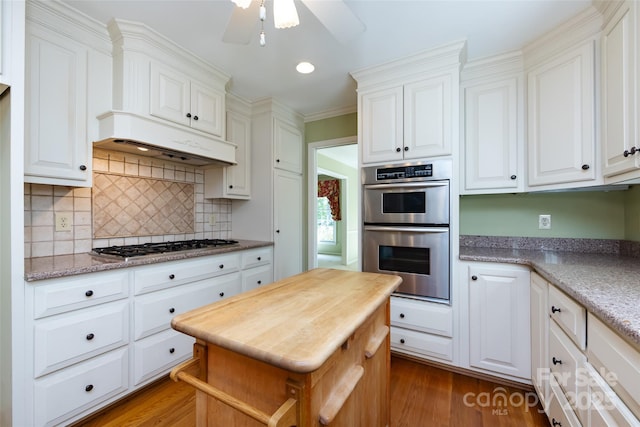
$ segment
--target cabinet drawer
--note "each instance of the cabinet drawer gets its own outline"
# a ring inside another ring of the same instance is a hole
[[[137,385],[169,370],[179,363],[191,357],[193,350],[194,338],[188,335],[170,329],[141,340],[134,344],[134,385]]]
[[[128,349],[122,348],[105,354],[47,376],[39,380],[35,381],[34,388],[35,425],[39,426],[48,425],[57,425],[74,415],[89,409],[94,409],[100,403],[128,389]]]
[[[157,332],[170,328],[170,321],[174,316],[238,293],[240,289],[240,272],[215,278],[202,280],[192,284],[180,286],[165,290],[151,293],[136,297],[134,304],[134,339],[139,339]]]
[[[595,370],[591,365],[587,365],[587,372],[589,376],[589,418],[591,427],[612,427],[616,426],[625,427],[640,427],[640,422],[613,391],[606,382]]]
[[[448,337],[452,337],[453,319],[451,307],[445,305],[391,297],[391,324],[394,326],[421,331]]]
[[[271,264],[272,262],[272,247],[267,247],[263,248],[248,250],[242,253],[242,269],[252,268],[260,265]]]
[[[36,322],[34,334],[35,345],[34,364],[34,374],[36,378],[45,374],[107,351],[128,343],[129,337],[129,305],[127,301],[120,301],[107,304],[49,318]]]
[[[552,426],[571,427],[583,427],[573,411],[572,407],[567,400],[562,390],[552,378],[551,383],[551,395],[547,414]]]
[[[620,337],[594,316],[589,313],[588,326],[589,345],[587,353],[590,362],[599,372],[603,372],[610,386],[636,416],[640,418],[640,352]]]
[[[74,277],[47,280],[33,285],[29,284],[26,286],[33,286],[34,292],[34,315],[36,319],[124,298],[128,295],[128,273],[121,271],[82,275]]]
[[[271,283],[273,280],[273,270],[271,265],[263,265],[265,266],[255,267],[242,272],[242,291],[247,291]]]
[[[549,310],[550,316],[567,334],[576,344],[581,350],[585,350],[586,344],[586,309],[562,292],[553,286],[549,286]]]
[[[442,360],[453,361],[453,339],[394,327],[391,327],[391,344],[392,350],[396,350],[402,352],[418,353]]]
[[[211,256],[188,260],[177,261],[140,267],[134,271],[134,275],[135,291],[136,295],[167,288],[206,278],[233,272],[238,271],[240,263],[240,253],[230,253],[230,254]]]
[[[555,382],[565,391],[570,403],[574,408],[579,409],[577,413],[580,419],[586,424],[587,419],[584,404],[585,398],[588,392],[584,376],[584,368],[586,364],[586,358],[575,345],[554,322],[551,322],[549,334],[549,364],[550,370]]]

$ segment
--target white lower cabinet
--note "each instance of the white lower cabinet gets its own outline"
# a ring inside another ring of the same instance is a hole
[[[580,427],[582,426],[575,414],[571,405],[568,401],[564,393],[558,384],[551,378],[550,390],[551,388],[551,393],[547,409],[547,415],[552,427]]]
[[[234,273],[214,278],[206,279],[190,284],[142,295],[136,298],[134,304],[134,339],[137,340],[166,329],[170,326],[171,319],[175,316],[204,305],[212,303],[226,297],[239,293],[240,272]]]
[[[133,384],[137,385],[166,372],[179,363],[191,357],[195,340],[189,336],[167,328],[166,330],[144,339],[134,342]]]
[[[390,313],[391,319],[391,350],[397,352],[438,361],[453,362],[453,309],[447,305],[418,300],[392,296]]]
[[[640,412],[640,349],[622,338],[576,301],[535,273],[532,273],[531,285],[532,341],[532,381],[538,393],[549,420],[552,426],[597,427],[633,426],[640,427],[638,416]],[[544,345],[548,350],[540,350]],[[541,309],[546,303],[546,310]]]
[[[564,392],[566,398],[580,420],[586,424],[587,416],[585,412],[585,406],[588,396],[588,392],[587,385],[585,381],[584,371],[586,364],[586,357],[564,333],[558,326],[556,322],[550,322],[549,337],[549,352],[550,362],[549,366],[551,375]]]
[[[606,380],[611,390],[616,393],[624,404],[636,417],[640,417],[640,350],[625,341],[594,316],[589,313],[587,323],[589,340],[587,353],[590,363]]]
[[[33,391],[33,399],[28,401],[29,412],[25,419],[25,425],[38,426],[66,425],[77,421],[168,373],[173,367],[191,356],[194,338],[171,329],[170,320],[176,315],[239,293],[245,281],[258,280],[267,283],[272,281],[272,246],[190,259],[25,283],[27,327],[26,380]]]
[[[36,322],[34,330],[34,377],[38,377],[74,363],[117,347],[125,345],[129,342],[129,305],[127,300],[111,303],[49,318]]]
[[[587,370],[589,389],[589,400],[588,409],[589,425],[592,427],[604,427],[615,426],[636,427],[640,426],[640,422],[620,398],[616,394],[609,385],[592,366],[587,365]]]
[[[391,347],[394,351],[411,355],[416,354],[437,360],[451,362],[453,359],[453,340],[450,338],[428,334],[401,328],[391,327]]]
[[[548,303],[548,285],[546,281],[536,273],[532,271],[531,276],[530,301],[530,324],[531,346],[531,380],[538,395],[541,405],[545,408],[548,401],[550,392],[549,379],[549,353],[548,346],[549,324],[549,316],[547,311]]]
[[[466,275],[468,279],[468,303],[469,367],[522,379],[530,379],[530,356],[529,295],[530,273],[528,268],[495,264],[471,263],[468,267]]]
[[[124,347],[104,354],[47,376],[34,382],[34,426],[47,426],[61,424],[71,416],[94,409],[101,403],[126,391],[129,387],[129,367],[128,349]]]
[[[273,282],[273,266],[272,262],[273,254],[273,249],[270,247],[266,247],[244,251],[242,255],[242,291],[247,291]]]

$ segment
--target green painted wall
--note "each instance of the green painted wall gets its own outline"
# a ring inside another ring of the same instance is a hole
[[[565,192],[464,196],[460,197],[460,235],[483,235],[506,236],[617,239],[625,239],[631,220],[627,220],[632,205],[635,210],[636,226],[636,240],[640,240],[640,206],[639,197],[635,197],[636,203],[629,202],[630,191],[590,192]],[[538,230],[538,214],[550,214],[552,219],[552,228],[548,230]],[[640,195],[640,191],[634,190],[633,193]]]
[[[630,190],[625,192],[625,239],[640,242],[640,186],[633,186]]]
[[[357,135],[357,112],[344,115],[305,123],[305,141],[308,143],[335,139]]]

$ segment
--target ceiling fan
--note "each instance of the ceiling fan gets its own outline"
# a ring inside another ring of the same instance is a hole
[[[344,43],[348,41],[365,30],[365,26],[360,20],[342,0],[298,0],[309,9],[324,26],[339,42]],[[248,44],[256,34],[255,30],[257,22],[265,20],[264,0],[230,0],[239,6],[234,8],[223,37],[223,43]],[[274,19],[277,28],[286,28],[298,25],[299,21],[295,7],[294,0],[272,0],[274,13],[282,14],[282,10],[287,17],[284,22]],[[264,45],[264,33],[261,33],[260,38],[261,45]]]

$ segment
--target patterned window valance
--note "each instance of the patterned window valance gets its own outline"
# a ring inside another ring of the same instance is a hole
[[[332,218],[335,221],[341,221],[340,198],[340,181],[336,179],[332,180],[318,181],[318,197],[327,197],[328,199],[331,210]]]

